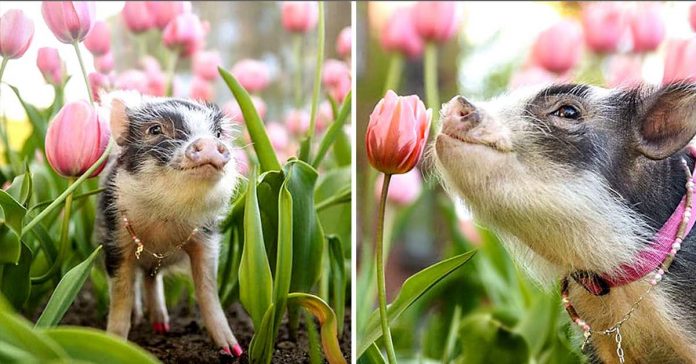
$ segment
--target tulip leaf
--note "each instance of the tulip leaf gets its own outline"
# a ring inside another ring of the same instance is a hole
[[[241,109],[255,151],[262,171],[280,170],[281,166],[278,160],[265,129],[263,122],[258,114],[248,93],[239,83],[234,76],[222,68],[218,67],[219,72],[228,87],[232,92]]]
[[[481,313],[470,316],[461,322],[459,330],[459,338],[462,348],[462,353],[458,358],[457,362],[472,363],[528,363],[530,358],[529,348],[522,335],[514,332],[505,327],[499,322],[493,319],[490,314]]]
[[[19,236],[4,223],[0,224],[0,266],[4,263],[13,264],[17,263],[21,254],[21,242]]]
[[[329,149],[333,144],[338,134],[343,132],[343,128],[350,113],[351,109],[351,100],[352,90],[346,96],[336,119],[329,127],[321,141],[316,155],[312,164],[316,169],[322,161]]]
[[[41,330],[45,335],[60,345],[67,353],[70,357],[72,362],[80,361],[91,363],[134,364],[160,363],[153,355],[138,346],[106,333],[103,331],[92,328],[80,327],[58,327]]]
[[[17,97],[25,111],[30,122],[33,128],[33,132],[30,136],[35,139],[37,143],[41,148],[42,150],[46,149],[44,143],[46,135],[48,122],[41,114],[38,109],[32,105],[25,102],[21,96],[17,88],[13,86],[8,85],[13,91]]]
[[[387,312],[390,324],[396,321],[400,315],[430,289],[453,272],[465,264],[475,254],[474,250],[439,262],[430,266],[408,278],[404,283],[396,298],[387,306]],[[382,336],[382,331],[379,318],[379,313],[376,309],[371,315],[362,334],[358,335],[359,339],[357,355],[360,356],[366,351],[368,347]]]
[[[268,308],[264,315],[260,326],[258,326],[250,344],[249,354],[251,363],[270,363],[272,356],[272,350],[275,336],[273,324],[276,310],[274,304],[271,304]]]
[[[20,309],[25,303],[29,297],[31,288],[30,277],[30,271],[32,260],[32,252],[24,243],[20,243],[21,249],[20,257],[16,264],[9,263],[4,265],[3,273],[0,282],[0,289],[4,295],[8,300],[16,309]]]
[[[23,224],[23,220],[26,213],[26,210],[22,204],[16,200],[6,191],[0,189],[0,207],[3,213],[4,221],[0,221],[5,223],[15,233],[19,236],[21,235]]]
[[[386,360],[381,353],[378,347],[373,342],[368,348],[357,360],[357,364],[385,364]]]
[[[257,198],[257,173],[255,169],[250,177],[247,189],[244,216],[244,245],[239,270],[240,299],[244,307],[251,317],[255,328],[260,328],[263,318],[272,301],[272,278],[269,264],[265,249],[260,213]]]
[[[57,325],[75,299],[87,278],[94,262],[101,251],[102,247],[100,244],[91,254],[88,258],[68,271],[62,278],[51,296],[44,310],[36,323],[36,327],[51,327]]]
[[[290,293],[288,296],[288,304],[292,303],[303,307],[318,319],[321,327],[320,331],[322,344],[327,361],[331,364],[347,363],[341,352],[338,340],[338,336],[336,316],[332,309],[319,297],[305,293]]]
[[[25,174],[15,177],[15,178],[10,186],[7,191],[11,196],[23,206],[26,207],[28,202],[31,197],[32,189],[32,182],[31,173],[28,165],[25,165]]]
[[[344,317],[345,307],[346,304],[345,299],[346,290],[348,281],[347,278],[345,266],[344,249],[341,240],[336,236],[327,236],[329,256],[331,283],[332,291],[331,300],[332,306],[336,314],[339,319],[338,323],[338,331],[343,332],[343,320],[340,319]]]
[[[293,201],[292,196],[287,188],[287,179],[280,190],[278,200],[278,240],[276,269],[275,271],[273,293],[273,299],[276,309],[273,327],[273,332],[272,337],[275,337],[280,325],[286,306],[287,297],[290,287],[292,275],[293,253]]]
[[[279,218],[278,201],[280,191],[286,177],[282,171],[270,171],[262,174],[259,178],[257,189],[258,202],[261,216],[261,223],[263,231],[266,252],[272,272],[276,272],[276,257],[278,245],[277,239],[278,239]]]
[[[36,362],[60,362],[63,360],[67,361],[67,355],[61,347],[44,333],[36,330],[32,330],[31,326],[29,321],[7,309],[0,309],[0,347],[7,348],[15,348],[14,353],[21,352],[29,353]],[[3,357],[0,353],[0,362],[6,362]]]

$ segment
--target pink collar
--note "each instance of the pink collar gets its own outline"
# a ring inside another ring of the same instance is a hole
[[[609,293],[610,288],[621,286],[637,281],[660,267],[670,253],[678,233],[679,226],[682,221],[686,207],[686,196],[684,196],[672,215],[657,233],[655,238],[647,248],[638,253],[633,264],[622,264],[610,273],[597,274],[584,271],[578,271],[571,274],[574,279],[587,290],[594,295],[603,295]],[[696,211],[690,217],[683,236],[687,237],[696,222]],[[690,147],[689,151],[692,157],[696,157],[696,149]],[[696,183],[696,172],[692,178],[692,182]]]

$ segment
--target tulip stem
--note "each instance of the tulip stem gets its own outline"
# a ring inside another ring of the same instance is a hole
[[[391,364],[396,364],[396,357],[389,327],[389,322],[387,312],[385,272],[384,270],[385,262],[383,255],[384,251],[383,243],[384,229],[385,209],[387,200],[389,186],[391,178],[391,174],[384,174],[384,180],[380,199],[378,220],[375,249],[375,261],[377,273],[377,277],[379,309],[381,325],[389,362]]]
[[[3,77],[4,71],[9,60],[9,58],[4,57],[0,65],[0,84],[1,82]]]
[[[385,87],[383,93],[384,95],[388,90],[392,90],[396,92],[399,85],[400,78],[403,71],[404,60],[402,55],[397,52],[393,52],[390,58],[385,83]]]
[[[83,77],[87,90],[87,92],[90,102],[91,105],[94,105],[94,102],[92,94],[88,80],[88,78],[84,62],[79,47],[79,45],[78,41],[76,41],[72,43],[76,52],[81,69]]]
[[[173,93],[173,86],[176,67],[178,60],[178,52],[174,52],[173,54],[170,54],[169,62],[167,72],[168,78],[167,85],[166,96],[171,97]]]
[[[299,34],[295,34],[293,41],[293,46],[295,54],[295,78],[294,82],[295,94],[295,107],[299,109],[302,105],[302,80],[303,72],[302,61],[303,57],[302,50],[303,37]]]
[[[324,7],[324,2],[320,1],[318,4],[318,15],[317,42],[317,56],[315,69],[315,73],[311,106],[310,113],[310,125],[307,133],[310,149],[311,147],[311,139],[314,135],[316,126],[316,116],[318,105],[321,82],[322,72],[324,57],[325,30]]]
[[[98,160],[83,174],[47,207],[43,210],[27,224],[22,228],[21,236],[23,236],[29,231],[52,211],[57,207],[87,179],[106,161],[111,151],[113,142],[110,142]]]
[[[425,47],[424,62],[424,82],[427,105],[429,109],[432,109],[434,113],[438,113],[440,108],[439,99],[437,65],[438,61],[437,58],[437,44],[433,42],[428,42]]]

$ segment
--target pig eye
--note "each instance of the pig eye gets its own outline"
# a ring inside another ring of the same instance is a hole
[[[570,105],[563,105],[551,114],[552,115],[558,117],[575,120],[579,119],[581,115],[579,110],[575,107]]]
[[[221,138],[222,134],[222,132],[218,130],[216,133],[216,137],[218,138]]]
[[[161,125],[154,125],[147,129],[147,134],[154,135],[158,135],[162,134],[162,129]]]

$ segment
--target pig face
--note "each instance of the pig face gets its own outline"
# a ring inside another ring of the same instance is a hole
[[[542,89],[518,91],[486,102],[473,103],[459,96],[447,103],[441,112],[442,129],[438,135],[434,151],[436,162],[447,187],[457,196],[462,198],[482,222],[496,229],[521,256],[534,257],[533,265],[558,269],[581,269],[604,271],[630,260],[667,218],[683,194],[686,178],[679,164],[682,156],[687,158],[684,148],[696,133],[696,86],[679,84],[652,89],[611,90],[583,85],[556,85]],[[675,196],[665,204],[664,196]]]

